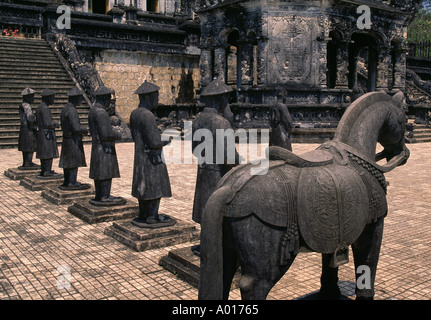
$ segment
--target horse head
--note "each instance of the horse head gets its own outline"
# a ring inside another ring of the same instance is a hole
[[[386,172],[391,170],[397,166],[404,165],[407,161],[410,154],[409,150],[405,144],[405,135],[407,119],[405,113],[405,107],[406,105],[404,93],[399,92],[392,97],[392,103],[390,103],[391,108],[387,114],[386,120],[381,128],[378,140],[378,142],[383,146],[384,150],[376,155],[376,162],[382,159],[386,159],[387,163],[381,166],[384,170]]]

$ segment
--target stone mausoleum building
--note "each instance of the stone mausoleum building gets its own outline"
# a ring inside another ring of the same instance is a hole
[[[197,13],[201,21],[201,85],[205,86],[214,77],[220,78],[236,89],[237,113],[247,115],[249,120],[261,118],[255,114],[275,102],[276,88],[281,86],[287,90],[286,101],[298,127],[304,128],[317,127],[333,127],[347,106],[359,95],[365,92],[379,90],[394,92],[405,89],[407,41],[407,27],[412,18],[413,6],[401,6],[398,2],[390,1],[318,0],[230,0],[224,1],[202,0],[198,2]],[[369,8],[369,27],[357,22],[363,13],[357,13],[358,7],[365,4]],[[250,109],[252,105],[262,105],[259,109]],[[314,130],[319,136],[326,130]]]
[[[1,40],[10,42],[4,56],[10,54],[19,37],[37,39],[49,45],[71,78],[85,90],[89,107],[93,100],[92,93],[101,83],[115,90],[115,106],[117,114],[127,123],[131,112],[138,105],[138,97],[132,93],[145,79],[160,86],[160,107],[156,114],[166,125],[180,125],[181,120],[192,118],[200,109],[198,99],[200,90],[216,77],[223,80],[235,90],[231,98],[231,108],[235,116],[233,126],[237,128],[268,128],[269,107],[276,101],[276,92],[280,87],[285,89],[285,99],[295,123],[294,141],[320,141],[331,137],[346,107],[363,92],[382,90],[392,93],[406,89],[407,28],[419,6],[420,0],[180,0],[5,0],[0,3],[0,26],[4,32]],[[70,26],[64,29],[64,20],[59,19],[64,12],[57,9],[61,4],[70,7]],[[365,18],[366,11],[357,11],[364,4],[370,14]],[[21,89],[17,86],[15,99],[19,102]],[[33,84],[22,79],[22,88]],[[13,74],[4,79],[16,78]]]

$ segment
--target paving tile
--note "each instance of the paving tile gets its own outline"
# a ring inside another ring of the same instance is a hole
[[[105,222],[89,225],[69,213],[66,205],[55,205],[45,200],[39,191],[31,191],[19,185],[19,181],[12,180],[3,175],[0,179],[1,204],[0,209],[0,300],[49,300],[53,299],[62,300],[197,300],[197,289],[184,282],[158,265],[159,259],[170,251],[192,245],[188,243],[144,252],[135,252],[103,233],[103,230],[113,222]],[[431,156],[431,143],[409,145],[411,156],[407,164],[386,174],[386,178],[390,183],[387,196],[389,211],[385,220],[384,235],[376,281],[376,299],[383,300],[426,300],[431,299],[431,223],[429,217],[431,213],[431,177],[429,171],[429,160]],[[319,290],[320,280],[321,256],[315,253],[300,253],[289,270],[269,293],[268,300],[299,299]],[[195,164],[168,164],[173,196],[162,200],[160,211],[182,220],[192,222],[191,217],[197,168]],[[121,178],[113,179],[112,194],[136,201],[131,195],[131,188],[133,164],[133,143],[118,143],[117,148]],[[339,269],[339,286],[345,296],[354,298],[355,276],[352,253],[350,251],[350,262]],[[15,149],[1,149],[0,154],[0,171],[20,165],[21,154]],[[70,271],[67,280],[71,283],[69,288],[59,287],[57,281],[61,276],[58,271],[59,266],[67,266]],[[318,148],[318,144],[293,144],[293,151],[298,154]],[[78,169],[79,181],[94,184],[88,177],[89,167]],[[230,299],[237,300],[241,298],[239,289],[230,292]],[[85,145],[87,164],[90,158],[90,145]],[[57,171],[61,172],[56,158],[52,167]]]

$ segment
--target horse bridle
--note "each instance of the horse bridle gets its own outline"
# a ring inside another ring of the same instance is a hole
[[[338,150],[339,152],[346,151],[362,159],[370,164],[380,171],[384,173],[388,172],[392,170],[398,166],[402,164],[409,158],[410,152],[408,148],[407,148],[403,142],[403,149],[401,153],[393,157],[390,161],[389,160],[386,164],[382,165],[377,164],[377,162],[385,157],[385,150],[375,155],[375,159],[371,159],[358,151],[358,150],[338,140],[332,140],[324,143],[322,146],[331,146]]]

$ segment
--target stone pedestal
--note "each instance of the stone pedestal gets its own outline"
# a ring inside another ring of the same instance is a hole
[[[100,206],[94,205],[90,203],[91,199],[76,201],[74,204],[68,207],[68,212],[79,218],[84,221],[90,224],[111,221],[122,219],[138,217],[139,208],[137,203],[126,199],[124,204],[108,206]]]
[[[26,177],[34,176],[39,174],[40,172],[40,168],[22,169],[22,167],[18,167],[16,168],[10,168],[4,171],[4,175],[11,179],[12,180],[20,180]]]
[[[63,174],[57,174],[48,177],[44,177],[39,175],[35,175],[28,177],[26,177],[20,180],[20,185],[21,185],[33,191],[40,191],[45,189],[46,187],[51,186],[58,186],[62,184],[64,179],[64,178]]]
[[[197,255],[192,252],[191,247],[187,247],[183,248],[170,251],[168,255],[162,257],[159,262],[159,265],[163,267],[167,270],[175,274],[182,280],[197,288],[199,283],[199,279],[200,259]],[[241,274],[239,270],[235,275],[232,283],[231,290],[233,289],[238,288],[239,281]]]
[[[138,252],[148,250],[159,248],[192,241],[196,241],[199,237],[199,233],[193,224],[186,223],[178,219],[173,219],[177,221],[174,225],[157,228],[142,228],[133,224],[131,220],[128,220],[113,222],[113,224],[105,229],[104,233],[112,237],[127,246]]]
[[[47,200],[53,203],[58,205],[67,204],[73,204],[74,202],[85,201],[85,200],[89,201],[94,195],[94,191],[89,184],[88,188],[82,189],[66,189],[61,187],[61,186],[48,186],[42,191],[41,195]]]

